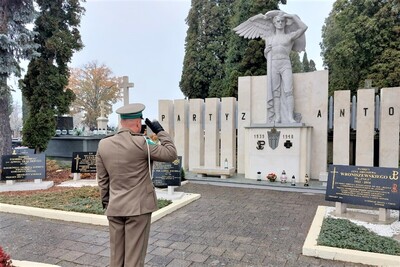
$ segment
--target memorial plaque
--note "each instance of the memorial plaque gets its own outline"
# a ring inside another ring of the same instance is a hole
[[[182,157],[178,155],[178,159],[172,162],[153,162],[153,183],[155,187],[164,188],[168,187],[169,186],[180,186],[181,184],[181,165]]]
[[[6,155],[2,156],[2,167],[1,180],[13,180],[36,179],[46,179],[46,161],[45,154],[22,154],[20,155]]]
[[[360,205],[382,208],[400,210],[400,194],[399,189],[400,185],[399,178],[399,168],[368,167],[356,166],[330,165],[329,170],[327,188],[325,198],[326,200],[331,201]]]
[[[96,173],[96,152],[73,152],[72,158],[71,173]]]

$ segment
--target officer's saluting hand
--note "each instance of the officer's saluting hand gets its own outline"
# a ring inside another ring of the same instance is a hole
[[[157,134],[161,131],[165,131],[164,130],[160,123],[156,120],[150,121],[147,117],[145,121],[145,122],[148,127],[150,128],[153,133]]]

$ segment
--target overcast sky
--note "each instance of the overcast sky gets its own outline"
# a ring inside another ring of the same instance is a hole
[[[191,4],[190,0],[88,0],[83,5],[86,10],[81,22],[80,30],[85,47],[74,55],[70,67],[81,67],[85,64],[94,60],[109,67],[115,76],[129,76],[129,80],[135,84],[134,88],[130,89],[130,103],[140,102],[146,105],[144,116],[153,119],[158,117],[158,99],[165,99],[173,100],[183,98],[179,85],[183,63],[185,39],[187,28],[185,21]],[[280,5],[280,9],[288,13],[297,14],[308,27],[306,34],[308,59],[314,60],[318,70],[323,69],[320,55],[321,29],[325,19],[331,10],[334,0],[288,0],[286,5]],[[109,115],[109,126],[117,126],[117,117],[115,113]],[[20,102],[20,91],[14,92],[14,99]],[[122,105],[122,101],[114,105],[113,112]]]

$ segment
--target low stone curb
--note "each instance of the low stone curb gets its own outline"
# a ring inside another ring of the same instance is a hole
[[[303,255],[325,259],[334,260],[357,263],[386,267],[395,266],[400,266],[400,256],[389,255],[383,254],[360,251],[348,249],[343,249],[331,247],[317,245],[317,239],[319,235],[327,207],[323,206],[318,206],[315,216],[303,246],[302,251]]]
[[[91,224],[95,225],[108,226],[108,221],[106,216],[104,215],[91,214],[75,212],[46,209],[24,206],[6,204],[0,203],[0,212],[12,213],[33,216],[41,217],[51,219],[67,221],[74,222]],[[173,200],[171,204],[152,213],[152,223],[158,220],[176,210],[200,198],[201,194],[193,194],[185,193],[183,197],[177,200]]]
[[[60,267],[59,265],[55,265],[40,263],[35,262],[25,261],[12,260],[13,266],[18,267]]]

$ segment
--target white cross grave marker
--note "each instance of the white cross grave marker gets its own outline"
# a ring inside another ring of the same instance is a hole
[[[133,88],[134,87],[134,83],[130,83],[129,81],[129,77],[127,76],[122,76],[123,80],[120,86],[123,88],[123,92],[124,104],[125,105],[129,104],[129,88]]]

